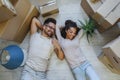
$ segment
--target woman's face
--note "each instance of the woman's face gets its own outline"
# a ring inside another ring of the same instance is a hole
[[[72,40],[76,35],[77,29],[73,27],[71,27],[67,30],[66,31],[66,39],[68,39]]]

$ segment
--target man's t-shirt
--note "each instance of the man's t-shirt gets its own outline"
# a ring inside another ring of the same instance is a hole
[[[31,35],[30,41],[29,52],[28,60],[27,60],[26,64],[30,67],[36,71],[46,71],[48,65],[48,61],[50,57],[53,52],[54,49],[52,43],[51,39],[43,36],[39,33],[34,33],[36,34]]]

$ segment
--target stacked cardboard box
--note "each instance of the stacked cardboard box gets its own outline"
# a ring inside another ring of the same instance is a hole
[[[103,53],[110,62],[114,67],[117,71],[119,71],[120,74],[120,35],[119,37],[107,44],[103,47]]]
[[[0,0],[0,22],[2,22],[14,17],[15,15],[16,17],[16,11],[14,7],[9,0]]]
[[[7,21],[0,23],[0,38],[8,40],[12,40],[14,41],[21,42],[24,38],[26,34],[29,27],[28,23],[29,24],[30,24],[30,20],[26,20],[29,19],[30,19],[34,16],[38,16],[38,12],[39,13],[36,8],[33,8],[33,7],[29,0],[18,0],[18,1],[15,6],[15,8],[17,12],[17,16],[11,19],[10,19]],[[21,33],[21,37],[20,37],[16,35],[20,35]],[[29,16],[30,18],[27,17]],[[34,12],[35,10],[35,14]]]
[[[55,0],[48,2],[45,4],[41,6],[40,7],[40,11],[43,17],[48,16],[52,14],[57,13],[59,12],[57,4]]]
[[[120,17],[119,12],[120,14],[120,1],[119,0],[113,1],[115,0],[106,0],[99,8],[99,10],[98,8],[96,12],[93,16],[93,20],[94,18],[98,23],[100,25],[99,30],[100,32],[104,32],[103,31],[108,29],[112,27],[119,19]]]
[[[81,4],[86,13],[90,16],[97,22],[98,26],[97,26],[99,31],[102,32],[103,32],[115,25],[119,20],[120,18],[120,14],[119,16],[120,10],[120,0],[115,0],[117,1],[111,0],[102,0],[95,3],[91,3],[90,0],[82,0]]]
[[[94,3],[91,2],[91,0],[82,0],[81,3],[81,5],[84,10],[87,14],[89,16],[93,16],[94,14],[97,10],[103,3],[103,1],[99,0],[98,2]]]

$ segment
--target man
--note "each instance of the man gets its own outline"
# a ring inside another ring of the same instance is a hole
[[[46,72],[48,65],[49,60],[51,56],[52,52],[53,54],[54,49],[56,53],[58,58],[61,60],[65,59],[64,58],[64,55],[62,50],[61,49],[61,48],[56,39],[53,38],[53,37],[55,33],[56,24],[56,20],[52,18],[50,18],[46,19],[43,25],[42,25],[38,19],[34,17],[32,20],[30,33],[31,35],[29,49],[29,55],[24,68],[23,71],[22,75],[21,80],[47,80],[46,76]],[[42,30],[38,33],[38,29]]]

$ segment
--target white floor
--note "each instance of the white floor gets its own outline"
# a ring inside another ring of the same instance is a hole
[[[108,42],[116,38],[120,33],[120,28],[116,26],[103,33],[99,33],[96,29],[95,32],[96,34],[92,37],[94,38],[90,38],[90,44],[87,42],[86,37],[85,35],[81,41],[80,45],[83,51],[83,52],[87,58],[91,63],[102,80],[120,80],[120,75],[112,73],[109,69],[108,69],[99,61],[97,57],[102,51],[102,46],[103,46]],[[80,5],[80,1],[82,0],[57,0],[57,1],[59,8],[59,13],[47,17],[52,17],[56,19],[58,24],[60,25],[64,25],[65,20],[70,19],[71,19],[77,22],[78,26],[79,24],[78,20],[82,20],[83,21],[88,18],[84,11],[83,10]],[[66,60],[61,61],[57,59],[56,55],[53,53],[52,57],[50,61],[50,64],[48,68],[48,76],[49,80],[75,80],[67,63],[66,64]],[[0,67],[0,80],[20,80],[20,76],[22,69],[22,67],[18,68],[15,70],[8,70],[1,66]],[[21,44],[18,45],[22,46],[20,47],[27,51],[28,50],[29,38],[29,32],[25,39]],[[3,48],[8,45],[13,44],[17,44],[17,43],[9,41],[4,40],[0,40],[0,48]],[[32,0],[30,1],[36,5],[38,5]],[[45,19],[44,17],[43,20]]]

